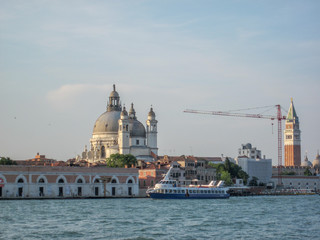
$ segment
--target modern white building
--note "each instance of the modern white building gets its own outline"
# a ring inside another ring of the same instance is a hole
[[[151,107],[146,120],[146,127],[137,119],[135,110],[132,102],[132,104],[128,114],[125,107],[122,108],[119,95],[114,84],[113,86],[113,90],[110,94],[106,112],[102,113],[95,122],[91,139],[90,140],[90,147],[88,150],[86,146],[81,155],[76,158],[78,161],[83,160],[90,162],[97,162],[103,160],[103,161],[111,155],[116,153],[125,154],[132,154],[139,160],[152,161],[158,153],[157,140],[157,122],[155,114],[152,107]]]
[[[253,146],[249,143],[245,144],[242,144],[242,146],[239,150],[239,155],[237,159],[236,157],[236,162],[249,176],[248,182],[254,177],[258,178],[258,182],[260,183],[261,182],[266,184],[270,181],[272,174],[272,159],[264,159],[266,158],[261,159],[261,151],[256,149],[251,147]]]

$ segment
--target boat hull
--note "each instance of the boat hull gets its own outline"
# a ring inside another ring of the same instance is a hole
[[[166,193],[168,194],[158,193],[149,193],[150,198],[155,199],[226,199],[230,197],[230,195],[228,194],[174,194]]]

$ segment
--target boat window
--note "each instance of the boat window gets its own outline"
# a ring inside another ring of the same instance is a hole
[[[169,193],[172,193],[172,189],[169,189]]]
[[[185,190],[181,190],[182,193],[185,193]]]
[[[168,193],[168,191],[169,190],[165,189],[165,193]]]
[[[173,193],[176,193],[176,190],[173,190]]]
[[[207,190],[204,190],[204,193],[207,193]]]
[[[203,193],[203,190],[199,191],[202,193]]]
[[[197,193],[200,193],[200,190],[197,190]]]
[[[181,193],[181,191],[179,190],[177,190],[177,193]]]

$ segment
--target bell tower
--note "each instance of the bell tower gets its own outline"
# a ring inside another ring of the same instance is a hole
[[[285,162],[285,166],[300,166],[301,164],[301,132],[299,128],[299,119],[296,113],[293,102],[293,101],[291,97],[291,102],[287,117],[285,122],[284,139],[284,148]]]
[[[149,112],[148,114],[148,118],[146,122],[147,126],[147,134],[146,132],[147,138],[147,146],[150,147],[151,151],[155,154],[158,155],[157,140],[157,122],[158,122],[155,117],[155,114],[152,107],[151,107]]]

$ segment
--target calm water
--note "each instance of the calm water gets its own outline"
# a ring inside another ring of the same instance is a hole
[[[76,200],[38,200],[0,201],[1,206],[0,213],[0,239],[320,239],[320,196],[284,196],[246,197],[232,198],[224,200],[162,200],[140,199],[98,199]]]

